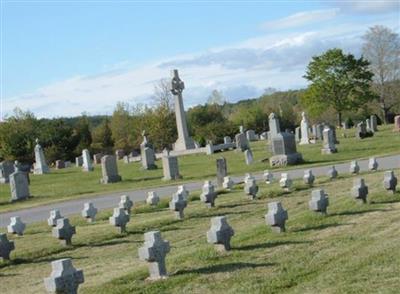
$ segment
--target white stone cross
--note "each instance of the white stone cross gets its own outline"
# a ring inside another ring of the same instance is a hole
[[[2,257],[4,261],[5,260],[9,260],[10,258],[10,252],[15,249],[15,246],[13,241],[9,241],[6,234],[4,233],[2,234],[0,234],[0,257]]]
[[[266,224],[271,226],[274,231],[277,232],[285,232],[285,223],[288,218],[288,214],[286,210],[284,210],[281,203],[279,202],[270,202],[272,203],[268,203],[268,212],[265,216]]]
[[[352,174],[358,174],[360,170],[360,168],[357,161],[355,160],[353,161],[351,161],[350,166],[349,172]]]
[[[163,240],[159,231],[151,231],[144,234],[145,243],[143,247],[139,248],[138,252],[140,260],[147,261],[149,265],[149,269],[150,275],[149,279],[154,280],[165,278],[167,277],[167,273],[166,269],[165,258],[167,254],[170,250],[170,246],[168,241]]]
[[[231,249],[230,243],[230,239],[234,236],[234,231],[227,222],[226,216],[218,216],[211,219],[211,227],[207,234],[207,239],[208,243],[215,244],[215,248],[219,251],[226,251]]]
[[[175,217],[178,219],[183,219],[184,215],[184,210],[187,205],[187,202],[182,193],[176,192],[178,193],[173,194],[171,201],[169,203],[169,209],[175,212]]]
[[[256,183],[256,181],[254,177],[252,175],[248,174],[247,174],[244,181],[245,182],[244,189],[245,194],[248,195],[249,199],[253,200],[256,199],[256,198],[259,188]]]
[[[265,170],[263,174],[263,179],[265,180],[266,184],[271,184],[274,178],[272,173],[268,170]]]
[[[200,196],[200,200],[206,204],[208,208],[213,207],[214,207],[215,203],[215,199],[217,198],[217,194],[215,191],[214,185],[210,182],[212,181],[206,180],[202,188],[202,192]]]
[[[366,201],[368,193],[368,186],[365,185],[365,183],[364,179],[360,178],[358,178],[354,180],[353,186],[351,190],[351,193],[352,197],[358,200],[360,200],[364,203],[368,202]]]
[[[337,170],[336,170],[335,166],[332,166],[332,167],[328,169],[327,176],[330,178],[328,179],[333,179],[337,178],[338,174]]]
[[[312,186],[314,182],[315,178],[316,177],[312,174],[312,170],[306,170],[304,171],[303,182],[306,184]]]
[[[317,190],[313,190],[311,195],[311,199],[309,202],[309,206],[310,210],[323,213],[324,214],[326,214],[327,208],[329,205],[329,200],[328,196],[324,191],[323,189],[315,189]]]
[[[280,187],[286,190],[290,190],[290,189],[292,185],[292,181],[288,174],[286,173],[282,173],[281,176],[281,178],[279,182]]]
[[[57,209],[50,211],[50,216],[47,221],[49,226],[54,227],[57,225],[57,220],[63,218],[59,210]]]
[[[369,158],[369,160],[368,167],[370,171],[377,171],[378,167],[378,163],[375,157],[373,157]]]
[[[52,230],[52,235],[60,240],[62,245],[70,245],[72,244],[71,240],[73,235],[77,233],[76,232],[75,226],[71,226],[68,218],[62,218],[57,220],[57,225]]]
[[[113,214],[109,219],[110,224],[113,225],[118,228],[120,233],[126,232],[126,224],[129,222],[130,218],[129,214],[122,208],[120,207],[118,208],[114,208]]]
[[[159,203],[160,199],[156,192],[152,191],[151,191],[149,192],[148,193],[148,197],[147,195],[146,203],[149,205],[155,206]]]
[[[397,177],[395,177],[394,171],[385,171],[384,176],[383,184],[384,188],[388,191],[390,191],[394,194],[396,191],[397,181]]]
[[[120,208],[124,209],[129,215],[131,212],[131,208],[133,207],[133,203],[127,195],[122,195],[119,204],[119,208]]]
[[[89,202],[88,203],[84,203],[84,207],[82,211],[81,212],[82,216],[87,219],[88,222],[94,222],[95,220],[96,215],[98,211],[97,208],[94,207],[93,203]]]
[[[233,187],[235,183],[234,182],[231,178],[230,176],[226,176],[225,178],[224,176],[223,187],[223,188],[228,190],[232,190]]]
[[[16,234],[20,236],[22,236],[26,226],[21,220],[21,219],[19,216],[15,216],[10,218],[10,223],[7,227],[8,234],[9,233]]]

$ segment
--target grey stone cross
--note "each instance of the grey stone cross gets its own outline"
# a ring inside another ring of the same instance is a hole
[[[355,159],[353,162],[352,160],[350,164],[350,168],[349,170],[351,174],[358,174],[360,170],[360,168],[357,161]]]
[[[48,293],[57,293],[74,294],[78,293],[79,284],[81,284],[84,282],[84,278],[83,271],[78,269],[78,270],[73,267],[70,257],[65,259],[62,259],[51,262],[52,270],[50,276],[44,279],[45,287]]]
[[[72,244],[71,240],[73,235],[77,233],[76,232],[75,226],[71,226],[68,218],[62,218],[57,220],[57,226],[53,228],[52,233],[53,237],[55,237],[61,240],[61,244],[66,245],[70,245]]]
[[[59,210],[57,209],[50,211],[50,217],[48,219],[48,225],[52,227],[55,227],[57,224],[57,220],[63,218]]]
[[[324,191],[323,189],[317,189],[312,191],[311,195],[311,199],[309,202],[309,206],[310,210],[323,213],[324,214],[326,214],[327,208],[329,205],[329,201],[328,196]]]
[[[330,178],[328,179],[333,179],[337,178],[338,174],[337,170],[336,170],[335,166],[332,166],[332,167],[328,169],[327,176]]]
[[[273,180],[273,178],[274,178],[272,173],[268,170],[265,170],[263,174],[263,179],[265,180],[266,184],[271,184]]]
[[[96,215],[98,211],[97,208],[94,207],[93,203],[89,202],[88,203],[84,203],[84,207],[82,211],[81,212],[82,216],[87,219],[88,222],[94,222],[95,220]]]
[[[187,205],[187,201],[185,197],[184,193],[179,193],[179,190],[178,192],[173,194],[171,201],[169,202],[169,206],[170,210],[174,211],[176,219],[183,219],[184,215],[184,209],[185,209]]]
[[[226,251],[231,249],[230,242],[231,237],[234,236],[234,231],[227,222],[226,216],[218,216],[211,219],[211,227],[207,234],[207,239],[208,243],[215,244],[215,248],[219,251]]]
[[[7,227],[8,234],[9,233],[16,234],[20,236],[22,236],[26,226],[21,220],[20,216],[10,217],[10,223]]]
[[[312,174],[312,170],[306,170],[304,171],[303,182],[307,185],[312,186],[314,182],[315,178],[316,177]]]
[[[288,174],[286,173],[282,173],[281,176],[281,178],[279,182],[280,187],[287,191],[289,191],[292,185],[292,181]]]
[[[146,203],[150,205],[155,206],[159,203],[160,199],[157,193],[153,191],[150,191],[149,193],[148,191],[148,195],[146,199]]]
[[[165,258],[167,254],[170,250],[170,246],[168,241],[163,240],[159,231],[151,231],[144,234],[145,243],[143,247],[139,248],[138,252],[140,260],[147,261],[149,265],[149,269],[150,275],[149,279],[154,280],[165,278],[167,277],[167,273],[166,269]]]
[[[352,197],[358,200],[360,200],[364,203],[368,202],[366,201],[368,193],[368,186],[365,185],[365,183],[364,179],[360,178],[358,178],[354,180],[353,186],[351,190],[351,193]]]
[[[2,234],[0,234],[0,257],[2,257],[4,261],[5,260],[9,260],[10,258],[10,252],[15,249],[15,246],[13,241],[9,241],[6,234],[4,233]]]
[[[378,167],[378,163],[375,157],[371,157],[370,159],[369,157],[368,168],[371,171],[377,171]]]
[[[172,72],[172,78],[170,88],[171,93],[174,95],[180,95],[183,91],[185,87],[184,82],[180,79],[179,74],[177,69],[174,69]]]
[[[126,224],[129,222],[130,218],[129,214],[122,208],[120,207],[118,208],[114,208],[113,214],[109,219],[110,224],[113,225],[118,228],[120,233],[126,232]]]
[[[224,177],[223,183],[222,185],[224,189],[231,190],[233,189],[235,183],[234,182],[231,178],[230,176],[225,176],[227,177]]]
[[[244,189],[245,194],[248,195],[249,199],[253,200],[256,199],[256,198],[259,188],[256,183],[256,181],[254,177],[252,175],[248,174],[247,174],[244,181],[245,182]]]
[[[285,232],[285,223],[288,218],[288,214],[286,210],[284,210],[281,203],[279,202],[270,202],[272,203],[268,203],[268,212],[265,216],[266,224],[271,226],[274,232]]]
[[[125,195],[122,195],[119,204],[119,208],[120,208],[124,209],[129,215],[131,212],[131,210],[133,206],[133,202],[130,200],[129,196]]]
[[[200,200],[206,204],[208,208],[209,207],[214,207],[215,201],[216,197],[217,199],[217,194],[215,191],[214,185],[210,181],[206,180],[202,188],[202,192],[200,196]]]
[[[397,178],[395,176],[394,171],[385,171],[384,176],[383,184],[384,188],[388,191],[390,191],[394,194],[396,191],[397,182]]]

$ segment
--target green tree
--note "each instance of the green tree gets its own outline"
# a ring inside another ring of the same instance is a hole
[[[111,119],[111,123],[112,139],[113,139],[115,148],[119,149],[123,149],[127,152],[133,148],[133,143],[134,139],[132,135],[132,130],[134,125],[132,122],[132,118],[129,111],[129,104],[121,102],[118,102],[114,111]]]
[[[313,57],[308,66],[306,73],[304,77],[311,83],[305,93],[301,98],[301,102],[309,111],[313,115],[320,114],[329,108],[333,108],[337,114],[337,121],[340,127],[342,120],[342,113],[347,110],[356,110],[365,103],[375,98],[375,96],[369,87],[372,80],[373,74],[368,68],[369,62],[362,57],[358,59],[351,54],[344,54],[341,49],[331,49],[321,55]]]
[[[86,149],[90,147],[92,142],[92,138],[90,130],[90,125],[89,120],[86,114],[83,114],[78,120],[75,126],[74,131],[74,135],[76,142],[77,146],[75,150],[75,154],[81,154],[83,149]]]
[[[111,152],[114,145],[114,142],[112,136],[112,132],[110,126],[110,120],[106,117],[97,127],[93,129],[92,136],[92,148],[97,151],[102,152],[109,153]]]

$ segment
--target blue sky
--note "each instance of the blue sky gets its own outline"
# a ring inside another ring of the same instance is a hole
[[[257,96],[268,86],[283,90],[304,87],[307,83],[302,77],[305,67],[312,56],[335,46],[358,55],[362,44],[361,35],[371,26],[379,24],[385,25],[398,33],[400,20],[399,3],[394,1],[244,1],[238,2],[230,1],[153,1],[7,1],[1,0],[2,96],[2,116],[10,114],[14,107],[31,110],[39,117],[70,116],[78,115],[85,111],[91,114],[111,113],[117,101],[133,103],[149,103],[155,85],[160,79],[168,78],[171,69],[178,68],[186,84],[184,95],[186,107],[205,102],[212,90],[218,89],[231,101]]]

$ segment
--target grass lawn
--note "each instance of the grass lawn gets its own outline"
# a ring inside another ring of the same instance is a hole
[[[94,172],[86,173],[79,168],[71,168],[59,170],[52,169],[52,173],[44,175],[31,175],[31,181],[30,190],[33,197],[26,201],[15,203],[10,203],[10,190],[9,185],[0,185],[0,212],[35,206],[48,203],[110,192],[132,190],[140,188],[173,184],[178,182],[162,182],[162,171],[161,160],[157,161],[158,169],[147,171],[140,169],[140,163],[125,164],[119,161],[119,172],[122,177],[123,181],[115,184],[104,185],[99,183],[101,176],[101,165],[96,166]],[[380,131],[376,133],[374,137],[361,140],[354,138],[354,129],[346,131],[347,138],[343,138],[343,131],[339,129],[337,135],[340,142],[337,146],[338,153],[330,155],[321,155],[320,151],[322,143],[298,146],[298,151],[302,153],[305,161],[300,167],[313,166],[346,161],[359,158],[366,158],[373,155],[384,155],[400,153],[400,133],[392,133],[393,125],[379,127]],[[227,159],[229,175],[242,175],[247,172],[259,172],[265,169],[269,168],[268,161],[261,161],[271,156],[265,140],[251,143],[255,161],[250,167],[245,164],[244,155],[235,151],[229,151],[212,155],[198,154],[179,157],[179,168],[183,178],[179,182],[184,182],[214,178],[216,171],[215,159],[223,155]],[[287,168],[299,168],[298,164]]]
[[[295,190],[289,193],[281,191],[277,183],[269,185],[260,182],[259,200],[247,200],[239,185],[232,192],[220,193],[216,202],[216,207],[209,209],[198,200],[198,195],[192,195],[182,221],[175,220],[172,212],[166,208],[166,198],[158,207],[153,208],[140,204],[135,208],[125,234],[119,234],[107,221],[112,211],[102,211],[95,223],[89,224],[79,217],[71,217],[71,223],[77,226],[77,233],[73,238],[73,246],[63,247],[51,235],[50,228],[44,223],[29,225],[24,236],[20,237],[9,235],[9,239],[14,240],[16,248],[11,255],[12,261],[0,261],[0,293],[44,293],[43,278],[51,273],[50,261],[62,258],[72,258],[74,266],[84,270],[85,283],[80,286],[80,293],[219,293],[323,293],[398,293],[400,278],[400,192],[390,196],[382,187],[383,172],[362,174],[370,191],[367,204],[360,204],[348,196],[354,176],[342,177],[334,181],[318,178],[314,186],[324,188],[329,195],[330,203],[327,217],[307,210],[312,189],[299,182],[295,182]],[[153,282],[146,281],[148,271],[146,263],[138,260],[137,251],[143,243],[143,233],[151,230],[160,230],[164,239],[170,241],[171,249],[166,260],[169,279]],[[207,244],[205,235],[210,226],[210,217],[226,215],[230,224],[235,229],[235,236],[231,239],[232,250],[226,253],[217,253],[211,244]],[[274,233],[265,223],[264,217],[268,201],[281,201],[289,216],[285,233]],[[400,170],[395,170],[398,178]]]

